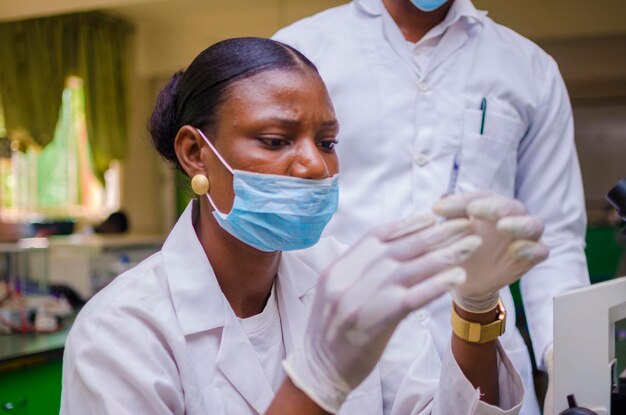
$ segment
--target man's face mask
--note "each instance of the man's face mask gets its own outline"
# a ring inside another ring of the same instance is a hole
[[[222,163],[233,175],[234,201],[231,211],[227,214],[219,211],[208,192],[207,197],[214,209],[214,216],[218,224],[229,233],[243,242],[261,251],[278,251],[297,250],[307,248],[317,243],[323,230],[337,209],[338,201],[338,175],[326,179],[318,180],[305,179],[281,175],[265,174],[232,169],[202,132],[198,130],[203,139]]]
[[[439,8],[445,4],[449,0],[411,0],[412,3],[419,9],[425,12],[430,12],[435,10]]]

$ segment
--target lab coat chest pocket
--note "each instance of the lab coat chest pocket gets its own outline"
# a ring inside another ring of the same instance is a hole
[[[487,111],[483,119],[483,111],[476,109],[466,109],[464,113],[458,186],[458,191],[466,192],[477,191],[489,191],[508,197],[514,197],[515,178],[517,167],[517,149],[525,129],[522,122],[500,114],[495,111]]]

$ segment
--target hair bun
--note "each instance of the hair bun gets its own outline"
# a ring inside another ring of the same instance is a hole
[[[185,71],[181,70],[172,75],[168,82],[160,92],[157,98],[155,107],[150,119],[149,125],[149,129],[152,140],[155,147],[162,157],[177,165],[179,165],[174,148],[174,140],[179,128],[179,122],[176,109],[178,92],[179,93],[180,81]]]

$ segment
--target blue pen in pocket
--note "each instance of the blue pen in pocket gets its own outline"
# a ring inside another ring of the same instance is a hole
[[[446,196],[454,194],[457,185],[458,177],[460,166],[460,162],[459,151],[455,155],[448,185]]]
[[[486,97],[483,97],[481,103],[480,110],[482,111],[482,115],[480,129],[480,135],[483,135],[484,131],[485,124],[485,120],[487,108],[487,101]]]

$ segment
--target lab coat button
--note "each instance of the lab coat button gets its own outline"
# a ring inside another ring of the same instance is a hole
[[[429,91],[430,89],[428,85],[429,84],[423,83],[425,82],[421,82],[418,84],[418,88],[420,92],[425,93]]]
[[[423,153],[419,153],[414,156],[414,159],[417,165],[422,166],[426,165],[429,161],[429,157],[425,154]]]
[[[419,309],[415,314],[415,315],[418,320],[422,322],[426,320],[429,316],[429,312],[423,309]]]

